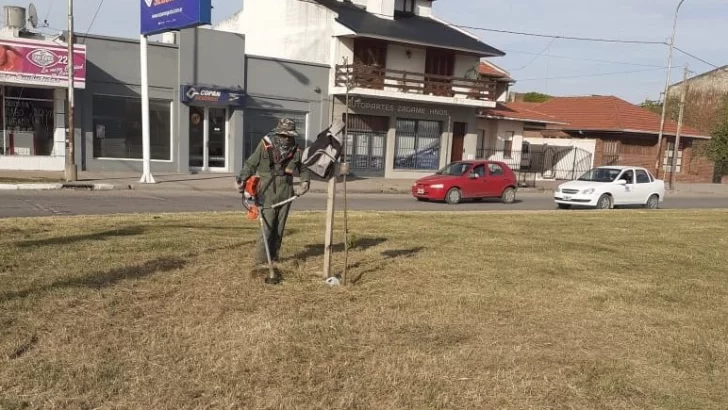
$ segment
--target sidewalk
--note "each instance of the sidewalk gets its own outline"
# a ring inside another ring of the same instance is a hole
[[[235,190],[234,181],[235,174],[229,173],[219,174],[215,173],[189,174],[163,173],[153,175],[157,184],[139,184],[140,173],[120,172],[79,172],[77,183],[64,183],[64,172],[0,171],[0,190],[19,190],[32,189],[39,190],[62,189],[112,190],[138,190],[153,191],[157,190],[178,191],[206,191],[229,192]],[[352,193],[409,194],[413,179],[360,178],[350,177],[347,181],[347,192]],[[682,184],[676,184],[675,192],[668,191],[667,196],[724,196],[728,198],[728,184]],[[554,188],[564,181],[536,181],[536,187],[518,189],[522,193],[541,193],[549,196]],[[327,182],[312,179],[310,192],[323,193],[327,192]],[[341,178],[339,178],[336,191],[341,191]]]

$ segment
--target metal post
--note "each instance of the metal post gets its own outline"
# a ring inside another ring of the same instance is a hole
[[[678,13],[680,8],[685,0],[680,0],[675,12],[671,39],[670,42],[666,78],[663,96],[663,101],[660,126],[657,145],[657,156],[655,166],[655,177],[659,178],[660,163],[662,150],[662,143],[668,98],[668,94],[670,79],[670,73],[672,69],[672,60],[675,38]]]
[[[73,0],[68,0],[68,33],[67,37],[68,49],[68,59],[67,63],[68,81],[68,103],[65,162],[65,181],[70,182],[77,181],[77,168],[75,162],[75,135],[74,112],[75,105],[74,100],[74,76],[75,72],[74,55],[74,39],[73,34],[74,30],[73,5]]]
[[[679,111],[679,115],[676,133],[671,166],[669,185],[670,191],[674,190],[674,186],[675,172],[679,150],[681,127],[682,129],[684,111],[687,89],[688,66],[687,63],[684,69],[683,82],[681,89],[681,97]]]
[[[344,225],[344,267],[342,277],[342,283],[346,286],[348,269],[348,258],[349,242],[348,225],[347,202],[347,177],[349,170],[349,165],[347,159],[348,126],[349,120],[349,93],[352,83],[348,65],[348,58],[344,56],[344,65],[346,68],[346,110],[345,108],[346,116],[344,124],[343,155],[344,160],[342,165],[343,181],[343,189]],[[352,154],[354,148],[352,146]]]
[[[142,130],[143,160],[143,174],[139,183],[148,183],[152,184],[156,183],[151,173],[150,166],[150,140],[149,97],[148,74],[147,49],[147,37],[144,35],[140,35],[141,86]]]

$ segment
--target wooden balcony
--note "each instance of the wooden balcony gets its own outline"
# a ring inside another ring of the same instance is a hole
[[[369,65],[336,65],[334,81],[334,87],[346,87],[349,79],[351,89],[361,88],[373,90],[377,90],[443,97],[467,99],[482,101],[496,101],[496,82],[491,80],[461,78],[423,73],[418,73],[370,66]]]

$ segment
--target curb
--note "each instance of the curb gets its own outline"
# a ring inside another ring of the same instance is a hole
[[[22,183],[20,184],[0,184],[0,191],[10,191],[23,190],[42,191],[72,189],[83,189],[97,191],[113,190],[115,185],[107,184],[94,184],[72,183],[42,184]]]

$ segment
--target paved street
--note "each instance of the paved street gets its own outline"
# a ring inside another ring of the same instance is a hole
[[[34,216],[127,213],[189,212],[202,211],[228,211],[241,209],[240,196],[233,193],[215,192],[163,191],[154,192],[134,191],[105,191],[95,192],[73,191],[9,191],[0,193],[0,218]],[[465,203],[455,206],[451,206],[441,203],[426,203],[418,202],[408,195],[394,194],[349,194],[349,210],[467,211],[498,210],[551,210],[556,208],[549,194],[521,194],[517,203],[508,206],[499,202]],[[667,198],[662,208],[668,209],[683,208],[728,208],[728,199],[724,197],[683,197]],[[324,210],[326,206],[325,194],[311,193],[294,202],[294,209],[303,210]],[[337,198],[340,206],[342,198],[340,194]]]

